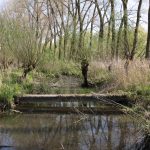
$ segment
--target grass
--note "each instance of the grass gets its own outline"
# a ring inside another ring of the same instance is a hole
[[[59,77],[61,75],[72,76],[81,77],[80,65],[77,63],[75,63],[71,61],[62,61],[58,60],[54,62],[53,61],[51,62],[46,63],[41,66],[41,64],[38,68],[38,71],[41,72],[42,72],[48,76],[52,78]]]
[[[124,68],[125,61],[121,60],[117,61],[119,62],[92,62],[89,71],[89,77],[95,82],[100,81],[98,82],[105,81],[110,82],[115,84],[116,89],[113,90],[115,90],[134,91],[135,89],[140,87],[144,89],[142,90],[149,91],[150,83],[150,65],[148,61],[144,61],[136,60],[132,62],[130,62],[128,71],[128,75],[126,72]],[[107,69],[110,67],[108,66],[111,66],[111,70]]]
[[[117,62],[110,62],[106,61],[106,62],[95,61],[89,62],[89,66],[88,77],[89,81],[99,86],[106,85],[110,88],[112,84],[113,85],[110,92],[120,93],[126,93],[134,95],[150,96],[150,65],[148,61],[143,61],[137,60],[130,62],[127,76],[126,72],[124,68],[125,61],[121,60]],[[22,74],[22,70],[16,69],[18,70],[8,70],[4,72],[1,72],[0,79],[0,101],[5,100],[9,101],[13,100],[13,96],[16,95],[26,93],[37,93],[41,94],[42,93],[46,94],[51,92],[50,85],[51,81],[53,83],[58,81],[59,77],[64,76],[73,76],[82,79],[82,75],[80,65],[80,63],[76,63],[64,61],[59,61],[55,62],[48,62],[39,67],[35,70],[29,73],[27,77],[24,81],[20,83],[19,80]],[[108,92],[104,88],[103,92]]]
[[[92,62],[89,67],[89,80],[93,83],[99,83],[106,82],[104,83],[113,82],[113,78],[112,74],[108,69],[107,64],[99,62]]]

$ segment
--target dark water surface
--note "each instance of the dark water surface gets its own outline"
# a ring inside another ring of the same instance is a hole
[[[12,116],[5,116],[0,118],[0,150],[133,150],[137,149],[136,145],[142,138],[142,136],[137,125],[133,120],[126,116],[122,115],[95,115],[93,114],[87,115],[80,113],[82,114],[27,114]]]

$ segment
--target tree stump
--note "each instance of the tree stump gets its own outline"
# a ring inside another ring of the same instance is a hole
[[[83,82],[82,87],[88,87],[89,86],[87,76],[88,72],[88,68],[89,64],[87,60],[88,59],[83,59],[81,63],[81,68],[84,81]]]

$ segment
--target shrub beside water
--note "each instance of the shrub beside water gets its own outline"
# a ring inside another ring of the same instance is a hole
[[[6,105],[10,106],[13,102],[14,100],[14,96],[21,95],[23,92],[23,84],[19,83],[20,73],[19,69],[17,72],[16,70],[12,72],[8,70],[7,72],[1,72],[0,93],[0,103],[6,104]]]
[[[12,85],[3,84],[0,88],[0,103],[6,104],[7,106],[11,107],[12,103],[13,105],[14,96],[22,94],[21,93],[22,89],[20,85],[18,84],[10,84]]]

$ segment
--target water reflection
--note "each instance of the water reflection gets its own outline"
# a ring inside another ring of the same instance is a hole
[[[96,114],[94,113],[109,114],[117,114],[122,112],[117,108],[114,106],[109,105],[111,104],[107,104],[97,101],[78,101],[68,102],[70,101],[62,102],[57,102],[50,101],[49,103],[43,102],[29,103],[21,103],[18,105],[17,105],[16,109],[22,112],[31,113],[49,113],[47,112],[55,113],[59,112],[66,113],[81,113],[79,112],[89,113]]]
[[[0,150],[57,150],[61,149],[68,150],[121,150],[136,149],[136,144],[139,138],[141,138],[141,133],[139,133],[137,125],[131,120],[127,117],[122,115],[84,115],[67,114],[63,115],[53,114],[26,114],[13,117],[4,117],[0,119],[0,146],[13,146],[11,147],[0,147]]]

